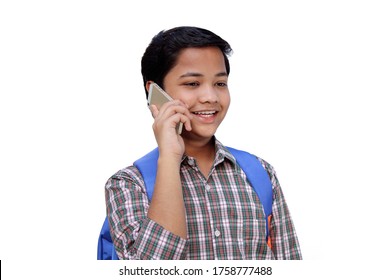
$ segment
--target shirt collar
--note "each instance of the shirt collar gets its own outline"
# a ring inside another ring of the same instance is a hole
[[[215,165],[216,165],[224,161],[225,159],[229,161],[233,164],[237,172],[238,170],[238,166],[237,162],[235,158],[226,146],[223,145],[219,140],[215,139],[216,153]]]
[[[214,167],[223,162],[226,160],[230,161],[233,165],[235,172],[239,170],[237,162],[235,158],[232,154],[227,147],[226,147],[218,140],[217,140],[214,135],[215,144],[215,148],[216,154],[214,162]],[[189,155],[188,157],[185,153],[182,158],[181,164],[182,163],[187,162],[188,164]]]

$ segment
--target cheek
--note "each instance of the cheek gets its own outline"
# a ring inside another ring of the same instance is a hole
[[[183,102],[189,106],[193,104],[194,102],[192,96],[190,94],[181,92],[179,91],[174,91],[176,90],[172,89],[169,92],[167,88],[167,93],[175,100],[179,100]]]
[[[189,94],[185,95],[182,95],[180,99],[183,102],[190,108],[194,106],[196,103],[196,98],[194,98],[190,95]]]
[[[177,98],[181,100],[183,102],[190,108],[197,105],[200,102],[198,93],[194,91],[182,91],[181,93],[177,95]]]
[[[228,92],[226,95],[226,93],[220,96],[220,103],[224,108],[226,111],[229,107],[230,105],[230,95]]]

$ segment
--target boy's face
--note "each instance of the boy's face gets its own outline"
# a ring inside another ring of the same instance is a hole
[[[228,77],[225,66],[224,57],[220,49],[216,47],[205,47],[201,48],[187,48],[182,50],[179,55],[176,64],[167,74],[164,79],[164,88],[169,95],[174,99],[178,99],[185,103],[194,117],[191,121],[192,131],[188,132],[183,129],[182,138],[197,140],[211,138],[215,133],[218,127],[223,120],[226,114],[230,104],[230,95],[228,87]]]

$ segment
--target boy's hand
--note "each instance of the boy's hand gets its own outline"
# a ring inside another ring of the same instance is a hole
[[[184,103],[179,100],[174,100],[166,103],[161,106],[160,110],[154,105],[149,106],[154,118],[153,130],[159,147],[160,157],[165,156],[174,157],[180,162],[185,150],[185,147],[183,139],[176,131],[176,127],[181,121],[187,131],[191,131],[191,120],[193,117]]]

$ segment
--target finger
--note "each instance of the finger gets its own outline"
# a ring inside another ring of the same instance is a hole
[[[153,104],[149,106],[149,108],[152,114],[153,118],[156,118],[159,112],[159,110],[158,110],[156,105]]]
[[[170,108],[177,106],[186,106],[181,101],[177,100],[174,100],[166,102],[160,106],[159,111],[162,111],[163,112],[169,109]]]
[[[186,104],[179,100],[174,100],[166,103],[161,106],[159,111],[156,106],[151,106],[151,110],[153,114],[155,120],[154,127],[156,128],[162,125],[169,123],[171,128],[174,128],[179,122],[183,123],[187,131],[192,131],[191,121],[194,116],[190,113]]]
[[[171,117],[171,119],[173,127],[177,127],[175,126],[179,123],[183,123],[184,126],[187,131],[191,131],[192,129],[191,122],[190,118],[185,115],[180,113],[177,113]]]
[[[190,112],[185,104],[179,100],[177,100],[169,102],[169,104],[164,104],[164,107],[161,107],[160,112],[164,112],[161,114],[164,115],[167,117],[171,116],[172,115],[178,113],[185,115],[190,119],[191,119],[194,117]]]
[[[191,123],[192,122],[188,121],[183,123],[185,127],[185,128],[187,131],[191,131],[192,129]]]

